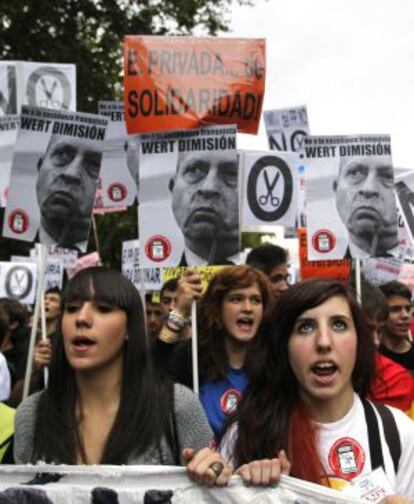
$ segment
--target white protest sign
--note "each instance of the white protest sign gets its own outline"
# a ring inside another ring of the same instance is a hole
[[[350,481],[350,484],[344,489],[344,493],[355,497],[356,498],[372,503],[379,503],[384,500],[386,496],[395,494],[395,493],[388,480],[383,468],[379,467],[368,474],[359,476]]]
[[[177,266],[218,265],[238,262],[240,247],[238,185],[239,176],[237,163],[236,130],[235,126],[211,126],[198,129],[142,135],[140,139],[140,165],[139,224],[141,247],[141,267],[166,267]]]
[[[30,304],[34,303],[37,277],[37,265],[28,261],[26,262],[0,262],[0,297],[7,297],[15,299],[25,304]]]
[[[365,258],[372,257],[398,257],[402,254],[398,242],[398,225],[390,140],[388,135],[359,135],[336,137],[305,137],[305,156],[306,198],[308,237],[308,260],[329,260],[347,257]]]
[[[10,115],[6,116],[0,116],[0,206],[5,207],[7,199],[9,182],[14,148],[16,142],[18,129],[20,121],[20,117],[17,115]]]
[[[299,158],[297,154],[292,152],[268,152],[246,151],[240,153],[240,164],[242,171],[242,229],[245,230],[254,227],[271,224],[289,226],[295,226],[297,217],[298,197],[298,171],[297,166]]]
[[[64,269],[62,261],[59,259],[47,257],[46,259],[45,276],[44,290],[46,291],[52,288],[58,287],[62,291],[63,283],[63,275]],[[36,257],[12,256],[11,259],[12,262],[32,262],[37,264],[37,260]]]
[[[78,251],[74,250],[60,248],[55,246],[56,245],[52,245],[48,247],[48,258],[51,258],[59,260],[63,263],[63,268],[72,268],[74,267],[78,257]],[[34,248],[30,250],[30,257],[37,257],[37,250],[38,249]]]
[[[103,207],[109,207],[128,206],[132,204],[137,196],[139,180],[138,154],[138,147],[139,135],[127,135],[124,114],[124,106],[123,102],[100,101],[98,104],[98,113],[108,118],[109,122],[106,138],[106,144],[101,166],[102,200]]]
[[[140,268],[139,263],[139,255],[140,253],[139,240],[130,240],[122,242],[122,274],[131,281],[138,290],[160,290],[163,282],[161,268]]]
[[[300,152],[303,148],[304,144],[304,138],[310,134],[306,105],[288,108],[269,110],[263,113],[269,146],[271,150]]]
[[[97,185],[108,120],[104,116],[31,107],[22,107],[21,123],[14,151],[8,198],[3,227],[3,236],[26,241],[33,241],[39,231],[38,239],[40,243],[85,251],[89,234],[93,202]]]
[[[367,281],[373,285],[381,285],[393,280],[397,280],[400,274],[401,269],[404,263],[404,259],[394,258],[372,258],[363,260],[362,272]]]
[[[2,60],[0,64],[0,115],[16,114],[20,113],[21,106],[26,105],[61,110],[76,111],[76,66],[72,64],[47,63],[16,61],[8,61]]]
[[[22,502],[60,504],[74,503],[81,504],[89,504],[93,502],[107,502],[123,504],[157,504],[208,504],[214,503],[227,504],[359,504],[360,500],[335,490],[282,475],[279,484],[275,487],[257,487],[244,485],[240,477],[234,475],[226,487],[209,487],[197,485],[189,480],[184,468],[168,466],[66,466],[41,464],[36,466],[4,465],[0,467],[0,499],[3,504]],[[43,482],[33,485],[34,477]]]

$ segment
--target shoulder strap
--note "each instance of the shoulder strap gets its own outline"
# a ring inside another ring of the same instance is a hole
[[[382,404],[378,403],[374,403],[374,405],[381,418],[383,425],[385,438],[390,451],[394,467],[395,473],[397,473],[402,450],[400,437],[394,416],[388,407]]]
[[[373,470],[381,466],[382,466],[385,472],[385,468],[382,451],[378,422],[374,409],[374,408],[370,402],[366,400],[362,400],[362,402],[364,409],[368,432],[369,445],[371,460],[371,466]]]

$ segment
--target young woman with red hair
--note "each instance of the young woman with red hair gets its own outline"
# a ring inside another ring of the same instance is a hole
[[[238,407],[233,423],[225,433],[221,446],[221,453],[231,461],[245,480],[254,484],[265,484],[277,480],[281,471],[301,479],[338,488],[358,475],[367,473],[382,465],[394,492],[410,497],[414,497],[414,423],[399,410],[385,407],[385,411],[366,400],[374,373],[374,346],[362,312],[348,286],[338,281],[313,279],[295,285],[281,295],[273,312],[268,337],[264,342],[263,364],[254,368],[254,373]],[[389,437],[391,431],[396,435]]]

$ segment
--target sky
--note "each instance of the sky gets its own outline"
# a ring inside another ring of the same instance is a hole
[[[391,135],[394,167],[414,168],[414,158],[412,154],[414,124],[414,0],[253,0],[254,7],[233,6],[229,36],[266,38],[267,66],[266,89],[263,110],[301,105],[307,105],[311,133],[315,135],[336,134],[369,134],[374,133]],[[238,147],[248,149],[268,149],[263,120],[258,136],[240,135]]]

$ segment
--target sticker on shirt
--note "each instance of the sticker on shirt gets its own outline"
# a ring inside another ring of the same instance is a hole
[[[234,389],[228,389],[221,397],[220,401],[221,409],[226,415],[230,415],[234,413],[239,402],[241,398],[241,394],[238,390]]]
[[[329,463],[332,470],[338,478],[342,478],[346,480],[350,480],[357,476],[362,472],[365,462],[365,452],[359,443],[355,440],[351,438],[341,438],[333,445],[329,453]]]

